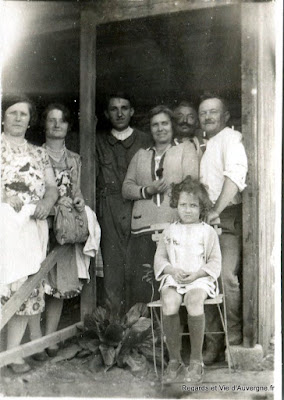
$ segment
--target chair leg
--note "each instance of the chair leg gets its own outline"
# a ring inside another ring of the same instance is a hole
[[[228,332],[227,327],[226,320],[224,321],[223,315],[219,304],[217,304],[217,309],[218,307],[219,314],[224,332],[225,336],[226,347],[228,351],[228,364],[230,379],[231,381],[231,364],[232,362],[233,366],[235,372],[235,367],[233,359],[231,353],[230,346],[228,338]],[[225,309],[224,312],[225,314]]]
[[[154,370],[157,377],[158,377],[157,367],[156,360],[156,351],[155,340],[154,323],[153,309],[154,308],[150,307],[151,321],[152,340],[153,348],[153,356]]]
[[[160,314],[161,332],[161,376],[162,390],[163,388],[163,384],[164,366],[164,338],[163,321],[163,316],[162,307],[160,307]]]

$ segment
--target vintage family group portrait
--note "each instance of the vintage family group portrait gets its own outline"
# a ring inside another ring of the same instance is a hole
[[[255,399],[282,399],[281,322],[281,271],[282,71],[283,5],[281,1],[203,0],[127,0],[25,1],[4,0],[0,3],[1,51],[1,196],[0,219],[0,291],[1,307],[0,394],[4,397]]]

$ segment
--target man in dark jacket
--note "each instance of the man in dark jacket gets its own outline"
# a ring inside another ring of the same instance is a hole
[[[149,146],[150,138],[144,133],[130,127],[130,120],[134,113],[129,97],[121,92],[108,97],[105,114],[112,127],[110,132],[98,134],[96,138],[96,160],[98,217],[102,231],[101,242],[101,247],[104,266],[104,287],[107,305],[111,308],[114,317],[117,318],[124,312],[126,287],[125,286],[125,277],[126,251],[131,229],[132,202],[122,198],[122,185],[130,162],[135,153],[141,148],[145,148]]]

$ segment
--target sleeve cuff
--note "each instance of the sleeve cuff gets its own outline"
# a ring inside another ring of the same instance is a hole
[[[244,190],[247,185],[245,183],[245,177],[247,176],[240,176],[237,174],[236,174],[229,172],[225,171],[223,175],[229,178],[235,183],[241,193]]]
[[[144,199],[150,199],[151,197],[151,195],[147,194],[146,189],[146,187],[142,187],[141,190],[141,197]]]

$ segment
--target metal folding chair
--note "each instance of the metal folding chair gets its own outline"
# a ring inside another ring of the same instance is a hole
[[[210,298],[206,299],[204,303],[205,306],[210,305],[216,305],[218,310],[223,330],[216,332],[210,332],[208,331],[204,334],[223,334],[225,337],[225,341],[227,350],[228,366],[230,379],[231,381],[231,367],[235,368],[232,356],[229,342],[228,337],[227,319],[226,306],[226,299],[224,291],[224,286],[222,272],[220,276],[221,289],[222,293],[219,293],[214,299]],[[161,350],[161,380],[162,382],[164,371],[164,345],[165,339],[163,327],[163,319],[162,304],[160,300],[155,301],[150,301],[147,305],[150,309],[152,329],[153,349],[153,357],[155,372],[158,377],[157,369],[156,356],[156,346],[155,348],[156,339],[154,335],[154,316],[160,328]],[[158,242],[161,236],[163,229],[165,229],[168,224],[158,224],[152,226],[154,233],[152,236],[153,241]],[[221,229],[217,226],[213,226],[219,235],[221,234]],[[180,333],[180,335],[185,336],[190,336],[190,333]],[[183,302],[181,306],[185,306]]]

